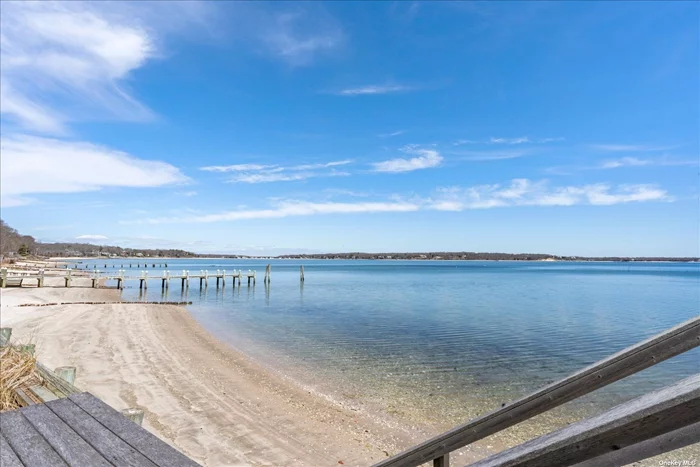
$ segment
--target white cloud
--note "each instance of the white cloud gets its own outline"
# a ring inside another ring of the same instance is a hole
[[[114,10],[97,3],[69,2],[4,2],[0,23],[0,57],[2,64],[2,114],[25,129],[48,133],[58,134],[66,132],[66,122],[96,115],[140,120],[151,117],[151,112],[130,95],[124,81],[130,74],[156,55],[156,41],[152,33],[139,24],[138,20],[119,14]]]
[[[192,197],[197,195],[198,194],[197,191],[185,191],[183,192],[179,192],[175,193],[177,194],[184,197]]]
[[[542,143],[557,142],[563,141],[566,139],[562,137],[550,137],[548,138],[543,138],[538,140],[538,143]]]
[[[501,138],[491,137],[488,142],[492,144],[518,144],[529,143],[531,142],[528,137],[506,138]]]
[[[354,161],[350,160],[341,160],[339,161],[334,161],[326,163],[306,164],[299,165],[286,168],[283,170],[313,170],[334,167],[346,165],[350,164]]]
[[[348,172],[340,171],[333,168],[346,165],[353,163],[353,160],[341,160],[322,163],[303,164],[292,166],[266,165],[258,164],[241,164],[225,166],[211,166],[199,168],[201,170],[215,172],[236,172],[236,174],[228,181],[232,183],[268,183],[272,182],[305,180],[310,178],[340,176],[345,176],[350,175]]]
[[[25,136],[14,136],[2,139],[0,146],[2,157],[0,161],[0,173],[2,201],[4,207],[29,203],[31,201],[24,195],[44,193],[66,193],[98,190],[104,187],[153,187],[184,182],[188,180],[176,167],[164,162],[139,159],[125,153],[89,143]]]
[[[227,172],[250,171],[256,171],[274,168],[278,166],[272,165],[248,164],[234,164],[236,165],[220,166],[210,166],[202,167],[199,169],[203,171],[218,172]]]
[[[350,173],[342,171],[310,172],[300,171],[302,172],[283,173],[285,172],[263,172],[237,175],[230,179],[229,182],[234,183],[248,183],[252,184],[257,183],[264,183],[286,181],[297,181],[311,178],[341,176],[349,176]]]
[[[403,158],[397,158],[385,161],[374,163],[373,166],[375,172],[382,172],[397,173],[437,167],[442,163],[443,158],[437,150],[421,148],[414,145],[408,145],[401,149],[403,152],[417,156],[409,159]]]
[[[264,219],[273,219],[298,216],[308,216],[328,214],[345,214],[411,212],[423,210],[458,211],[504,207],[527,206],[562,206],[585,205],[601,206],[636,202],[673,201],[672,197],[664,190],[654,185],[627,185],[611,186],[604,183],[575,186],[552,187],[547,180],[533,181],[526,179],[513,179],[510,183],[503,185],[499,184],[438,188],[432,197],[411,196],[406,198],[396,195],[382,201],[350,202],[314,202],[294,200],[279,200],[269,208],[257,209],[240,208],[235,210],[211,214],[198,214],[151,218],[121,222],[128,224],[202,223]]]
[[[622,185],[615,187],[602,183],[578,186],[550,187],[548,182],[544,180],[534,182],[527,179],[513,179],[509,185],[482,185],[470,187],[454,187],[438,189],[435,198],[430,201],[430,207],[437,210],[456,211],[512,206],[561,206],[584,205],[610,205],[634,202],[657,201],[671,201],[672,199],[666,191],[653,185]]]
[[[292,65],[297,66],[308,65],[318,56],[333,50],[341,45],[344,37],[341,27],[323,10],[318,8],[313,12],[276,13],[269,16],[262,12],[257,12],[265,16],[259,23],[259,33],[262,40],[272,53]]]
[[[382,138],[398,136],[405,133],[405,130],[399,130],[397,131],[396,131],[388,133],[378,134],[377,136]]]
[[[76,237],[76,239],[81,240],[104,240],[108,239],[108,237],[103,235],[99,235],[88,234],[84,235],[81,235]]]
[[[159,224],[164,223],[202,223],[259,219],[268,219],[298,216],[307,216],[323,214],[347,214],[370,213],[403,212],[415,211],[421,208],[417,204],[405,202],[378,202],[346,203],[332,202],[318,203],[298,201],[282,201],[272,208],[257,210],[239,210],[199,216],[146,219],[135,223]]]
[[[665,158],[653,159],[643,159],[632,157],[625,157],[618,159],[605,161],[595,168],[610,169],[626,167],[657,166],[671,166],[700,165],[700,161],[696,160],[695,161],[689,160],[675,160],[664,157]]]
[[[453,146],[458,146],[468,144],[477,144],[478,142],[479,141],[464,139],[459,139],[453,143]]]
[[[346,96],[373,95],[393,93],[407,91],[411,90],[413,88],[403,85],[368,85],[359,87],[342,89],[335,94]]]

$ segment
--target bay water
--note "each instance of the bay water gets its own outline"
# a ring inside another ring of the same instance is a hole
[[[202,290],[196,278],[185,291],[176,279],[164,294],[159,281],[151,281],[148,291],[138,290],[138,282],[128,282],[122,298],[129,300],[192,300],[189,309],[196,320],[216,337],[263,364],[330,397],[364,409],[389,414],[411,424],[439,431],[491,410],[637,342],[694,317],[700,312],[700,263],[445,261],[242,260],[238,259],[85,260],[78,267],[114,271],[124,265],[127,275],[137,275],[147,261],[149,275],[161,276],[164,268],[175,271],[257,270],[257,285],[232,285],[229,277],[225,286],[216,287],[214,279]],[[540,418],[540,422],[513,439],[528,437],[667,385],[700,371],[700,352],[696,349],[611,385]],[[263,283],[265,265],[272,264],[272,280],[269,286]],[[299,266],[305,265],[305,283],[299,281]]]

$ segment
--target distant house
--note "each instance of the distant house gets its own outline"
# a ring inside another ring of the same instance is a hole
[[[137,255],[134,255],[138,257],[142,257],[144,256],[143,253],[139,253],[141,252],[135,254]]]

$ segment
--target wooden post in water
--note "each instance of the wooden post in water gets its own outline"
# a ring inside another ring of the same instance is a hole
[[[186,273],[186,287],[189,288],[189,270],[187,270]]]
[[[226,270],[222,270],[222,288],[225,287]]]
[[[304,267],[302,264],[300,267],[300,282],[304,282],[305,278],[304,277]]]
[[[142,409],[134,408],[130,408],[120,411],[124,416],[140,426],[142,425],[144,416],[144,412]]]
[[[0,269],[0,286],[1,288],[5,288],[6,287],[7,279],[7,275],[8,273],[7,268],[4,268]]]
[[[44,283],[44,277],[45,271],[44,269],[40,269],[39,274],[37,286],[39,287],[43,287]]]
[[[76,373],[76,367],[72,366],[65,366],[63,367],[59,367],[54,370],[57,376],[72,385],[75,383]]]
[[[219,270],[217,270],[216,275],[216,286],[218,289],[219,285],[220,275],[221,271]]]
[[[95,271],[91,279],[91,286],[92,288],[96,288],[98,280],[98,277],[99,271]]]
[[[6,328],[0,328],[0,347],[5,346],[9,344],[12,333],[12,328]]]
[[[271,266],[269,263],[266,267],[265,275],[264,279],[264,283],[269,284],[271,279]]]

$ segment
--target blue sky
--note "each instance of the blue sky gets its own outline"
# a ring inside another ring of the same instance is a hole
[[[202,252],[273,254],[289,252],[467,250],[592,255],[699,255],[700,58],[697,2],[414,2],[245,3],[241,2],[55,3],[1,2],[1,217],[17,229],[46,241],[86,241],[137,247],[170,247]]]

